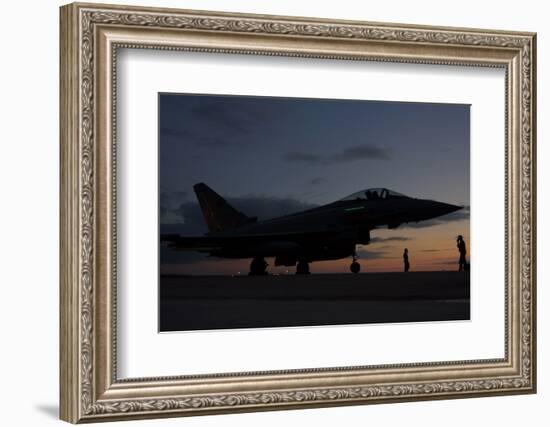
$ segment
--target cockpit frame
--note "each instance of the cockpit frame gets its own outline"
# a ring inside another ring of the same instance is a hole
[[[409,198],[405,195],[386,188],[376,188],[376,187],[359,191],[352,194],[339,200],[341,201],[364,200],[383,200],[399,198]]]

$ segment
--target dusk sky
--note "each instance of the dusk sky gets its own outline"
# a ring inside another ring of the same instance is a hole
[[[412,197],[431,199],[464,206],[463,210],[437,219],[391,230],[379,229],[371,231],[372,244],[358,248],[362,271],[402,271],[402,251],[407,246],[412,270],[453,270],[457,268],[458,254],[455,241],[457,234],[463,234],[469,249],[470,157],[470,105],[314,99],[176,94],[159,94],[160,232],[187,235],[200,235],[208,231],[192,189],[195,183],[204,182],[247,216],[256,216],[261,220],[332,202],[359,190],[375,187],[385,187]],[[172,252],[161,246],[160,262],[162,274],[247,274],[250,260],[223,260],[196,253]],[[312,272],[348,272],[351,259],[314,263],[310,266]],[[273,266],[273,260],[268,259],[270,273],[294,273],[294,268]]]

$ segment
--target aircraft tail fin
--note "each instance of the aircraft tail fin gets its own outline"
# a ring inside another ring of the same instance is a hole
[[[198,200],[205,220],[210,232],[217,232],[238,227],[246,223],[254,221],[254,218],[250,218],[234,208],[222,197],[215,192],[204,183],[197,183],[193,187]]]

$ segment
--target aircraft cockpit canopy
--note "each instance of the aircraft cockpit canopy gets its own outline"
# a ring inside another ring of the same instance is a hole
[[[406,198],[407,196],[385,188],[371,188],[365,190],[359,191],[348,196],[340,200],[342,201],[363,200],[383,200],[399,198]]]

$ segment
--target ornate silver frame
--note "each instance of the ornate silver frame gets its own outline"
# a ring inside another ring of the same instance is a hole
[[[61,418],[71,423],[266,410],[482,396],[536,392],[535,245],[536,228],[535,145],[535,34],[531,33],[343,21],[89,4],[73,4],[61,7],[61,77],[60,92],[61,177],[60,354]],[[504,359],[320,369],[126,380],[116,379],[116,290],[115,173],[116,159],[114,154],[116,57],[117,47],[164,49],[341,59],[501,67],[506,70],[506,205],[506,326]]]

